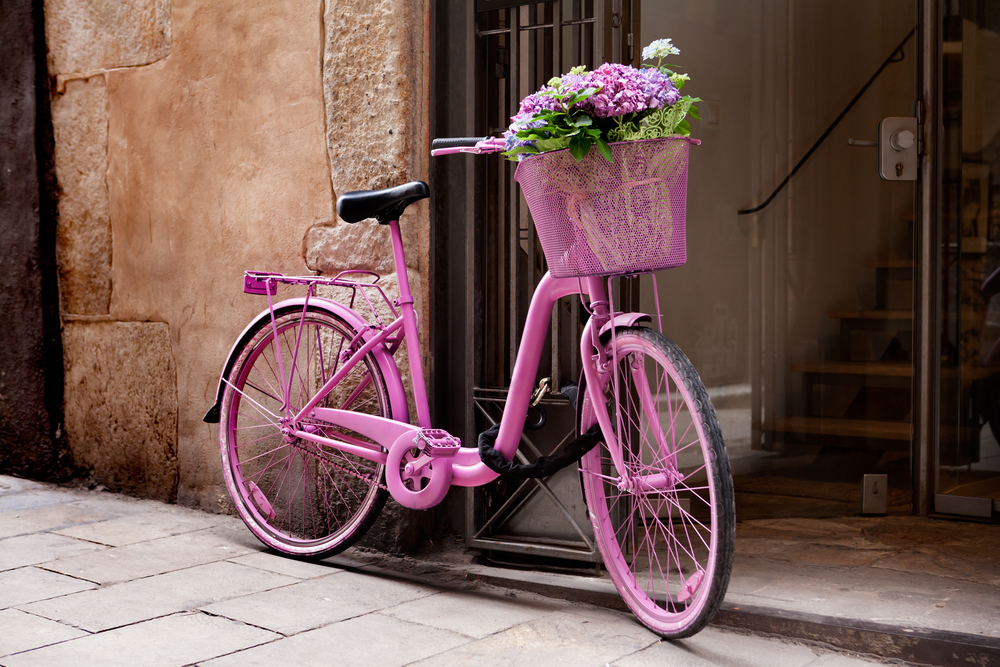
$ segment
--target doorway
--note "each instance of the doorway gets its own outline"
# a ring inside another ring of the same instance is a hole
[[[941,299],[940,320],[940,428],[934,509],[937,513],[984,519],[997,518],[1000,507],[1000,358],[1000,298],[994,298],[1000,291],[1000,93],[1000,8],[990,1],[943,2],[941,17],[940,65],[941,79],[940,197],[941,201],[940,280]]]
[[[693,133],[704,143],[692,152],[689,193],[688,265],[660,275],[661,308],[672,316],[665,329],[691,358],[713,396],[733,465],[739,514],[743,518],[798,516],[818,518],[859,513],[865,475],[881,481],[889,513],[911,513],[911,454],[913,447],[915,180],[885,181],[879,175],[877,136],[882,118],[913,116],[917,90],[917,7],[913,0],[789,2],[694,2],[674,0],[642,5],[641,43],[669,36],[682,53],[674,59],[692,77],[685,90],[702,98],[700,121],[692,121]]]

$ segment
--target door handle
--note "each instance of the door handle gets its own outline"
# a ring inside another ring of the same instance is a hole
[[[879,174],[882,179],[888,181],[916,181],[919,160],[917,142],[918,124],[917,118],[907,117],[890,117],[882,120],[879,125],[878,138],[879,166]]]

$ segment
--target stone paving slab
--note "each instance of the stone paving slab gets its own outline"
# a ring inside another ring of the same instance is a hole
[[[1000,637],[1000,598],[996,594],[996,589],[926,573],[919,574],[872,568],[814,568],[767,560],[737,557],[726,602],[735,605],[745,604],[849,619],[860,618],[868,621],[996,637]]]
[[[119,508],[111,508],[104,504],[71,498],[67,498],[73,502],[51,504],[27,509],[0,511],[0,538],[4,538],[41,532],[53,531],[78,525],[107,520],[120,516],[123,511]]]
[[[534,620],[565,606],[541,597],[524,595],[518,596],[511,591],[502,592],[491,588],[473,591],[461,590],[445,592],[396,605],[384,610],[384,614],[414,623],[449,630],[480,639],[522,623]],[[468,613],[470,608],[482,609],[475,614]]]
[[[13,492],[0,495],[0,512],[14,512],[71,502],[79,498],[70,490],[60,489],[52,491],[43,487],[21,492]]]
[[[624,614],[612,611],[582,606],[572,612],[560,611],[510,628],[481,640],[435,654],[427,659],[414,663],[414,667],[466,667],[470,665],[489,665],[517,667],[539,664],[550,665],[603,665],[632,654],[656,642],[659,638]]]
[[[232,562],[304,580],[333,574],[341,571],[340,567],[324,562],[314,562],[278,557],[273,553],[265,551],[258,551],[246,555],[228,559]]]
[[[93,632],[106,630],[159,617],[179,611],[190,610],[221,600],[250,594],[295,583],[297,579],[227,562],[218,562],[74,594],[59,598],[20,606],[22,610]]]
[[[744,667],[838,667],[870,663],[820,649],[710,629],[680,642],[661,642],[630,614],[486,585],[499,570],[470,564],[468,554],[435,553],[431,559],[393,558],[357,550],[319,562],[296,561],[265,550],[239,520],[101,492],[62,488],[0,476],[0,545],[0,603],[13,606],[0,611],[0,665],[80,664],[177,665],[343,665],[514,665],[729,665]],[[855,617],[861,613],[899,619],[923,618],[927,622],[992,623],[1000,614],[994,586],[983,585],[992,576],[993,542],[987,531],[960,533],[942,526],[913,553],[935,556],[934,543],[953,544],[953,557],[987,565],[983,572],[940,560],[943,576],[919,576],[899,556],[906,532],[898,526],[857,522],[831,526],[793,521],[756,524],[748,538],[760,554],[739,556],[723,617],[737,601]],[[524,572],[545,589],[577,587],[592,597],[622,603],[610,582],[595,578]],[[844,551],[864,553],[864,558],[844,558]],[[911,522],[921,532],[925,523]]]
[[[17,477],[4,475],[0,477],[0,496],[31,491],[49,491],[53,489],[52,485]]]
[[[100,584],[113,584],[222,560],[259,551],[259,545],[251,542],[240,527],[230,524],[132,544],[117,548],[57,560],[45,565],[46,569]],[[174,525],[172,521],[167,520],[166,525]]]
[[[2,667],[50,667],[54,665],[99,665],[106,667],[180,667],[273,641],[280,636],[262,629],[199,613],[181,613],[53,645],[0,659]]]
[[[229,518],[195,511],[179,511],[167,513],[160,511],[151,511],[65,528],[55,531],[59,534],[110,546],[119,547],[209,528],[229,523]]]
[[[294,634],[412,600],[437,594],[440,589],[384,576],[351,572],[343,572],[275,589],[209,605],[202,608],[206,612],[224,616],[288,635]]]
[[[471,638],[457,633],[415,624],[376,613],[362,616],[306,632],[268,644],[202,663],[200,667],[273,667],[277,665],[294,665],[298,667],[363,667],[367,666],[398,667],[454,647],[469,643]]]
[[[36,567],[26,567],[0,572],[0,610],[18,605],[67,595],[95,588],[95,584]]]
[[[661,667],[679,664],[688,667],[859,667],[872,663],[847,655],[833,654],[818,648],[797,644],[777,642],[773,640],[730,633],[708,627],[697,635],[679,642],[658,641],[639,651],[610,663],[610,667]]]
[[[44,563],[58,559],[72,557],[83,553],[105,549],[104,546],[78,540],[64,536],[47,533],[39,533],[4,539],[0,551],[0,571],[9,570],[22,567]]]
[[[37,648],[89,635],[86,632],[72,627],[14,609],[7,609],[0,611],[0,645],[0,664],[4,663],[1,657]]]

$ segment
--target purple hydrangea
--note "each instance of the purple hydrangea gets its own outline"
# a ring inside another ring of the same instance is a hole
[[[655,68],[646,68],[639,71],[641,77],[647,81],[647,89],[650,95],[649,107],[653,109],[659,109],[665,106],[672,106],[680,99],[681,95],[669,75]]]
[[[504,150],[509,151],[516,147],[529,146],[534,147],[534,142],[516,138],[516,133],[521,130],[541,127],[545,125],[545,121],[539,120],[540,121],[512,122],[509,128],[504,132],[505,144]],[[528,114],[527,118],[531,118]],[[518,118],[520,115],[513,118]]]
[[[619,127],[623,116],[637,114],[628,121],[638,123],[648,112],[672,106],[681,99],[681,95],[668,70],[662,70],[658,67],[638,69],[625,64],[605,63],[594,71],[586,72],[583,67],[575,68],[522,100],[517,114],[511,117],[511,124],[504,134],[506,151],[525,146],[535,146],[535,142],[518,139],[518,131],[545,126],[547,121],[538,120],[538,114],[546,111],[560,113],[567,111],[553,95],[566,95],[592,89],[590,96],[574,104],[570,111],[583,113],[595,119],[618,118]],[[558,139],[564,138],[559,130],[549,134]],[[526,156],[519,154],[510,158],[518,160]],[[593,139],[587,135],[588,148]]]
[[[681,96],[667,75],[655,69],[638,70],[630,66],[616,63],[606,63],[588,75],[588,85],[601,89],[581,104],[581,109],[597,118],[608,118],[660,108],[674,104]]]
[[[572,108],[598,118],[610,118],[674,105],[680,98],[680,93],[671,81],[668,75],[655,68],[637,69],[627,65],[606,63],[599,68],[584,75],[566,74],[561,77],[561,87],[564,92],[575,92],[587,88],[594,88],[598,91]],[[525,123],[538,112],[545,110],[553,111],[559,109],[559,102],[548,94],[555,90],[550,86],[544,86],[539,91],[524,98],[516,115],[511,118],[510,135],[525,127]]]

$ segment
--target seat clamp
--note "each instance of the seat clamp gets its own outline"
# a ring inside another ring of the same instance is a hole
[[[412,296],[404,298],[400,297],[394,300],[395,306],[400,306],[406,304],[413,304],[414,300]]]

